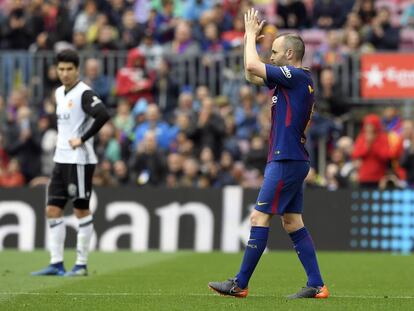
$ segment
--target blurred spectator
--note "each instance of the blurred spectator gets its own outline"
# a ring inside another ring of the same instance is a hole
[[[162,46],[155,42],[153,36],[152,32],[151,32],[147,30],[144,34],[143,39],[141,43],[138,48],[144,55],[147,59],[147,68],[150,70],[154,70],[159,67],[163,54],[163,50]]]
[[[388,139],[386,133],[383,131],[380,118],[374,114],[368,114],[363,121],[363,127],[361,133],[357,136],[352,157],[357,161],[358,171],[358,181],[360,186],[372,188],[378,187],[380,181],[385,175],[389,166],[390,154]]]
[[[350,30],[345,33],[344,41],[344,45],[342,49],[343,53],[351,56],[356,54],[363,53],[371,52],[374,50],[371,44],[365,43],[362,40],[362,38],[359,32],[355,30]]]
[[[197,112],[194,110],[199,110],[194,107],[194,105],[193,96],[191,92],[183,92],[179,95],[178,100],[178,107],[175,109],[174,114],[176,116],[181,113],[189,115],[190,121],[195,122],[197,118]],[[201,102],[200,105],[201,107]]]
[[[344,56],[340,46],[340,36],[338,30],[330,30],[327,35],[327,41],[321,45],[315,53],[313,57],[313,66],[319,69],[327,66],[331,66],[343,63]]]
[[[147,132],[152,131],[156,137],[157,143],[157,148],[167,150],[171,142],[171,138],[169,134],[169,128],[168,124],[160,119],[160,115],[159,108],[154,104],[150,104],[147,109],[146,116],[146,121],[139,125],[137,127],[135,130],[134,149],[139,145],[144,138]]]
[[[125,162],[121,160],[117,160],[113,165],[114,177],[116,181],[117,185],[124,186],[126,186],[131,184],[128,168]]]
[[[0,168],[0,187],[10,188],[11,187],[20,187],[24,186],[25,182],[25,179],[23,175],[20,171],[20,169],[19,162],[15,159],[11,159],[7,167],[7,169],[2,172],[3,168]]]
[[[412,0],[411,1],[411,3],[406,6],[403,11],[401,18],[401,26],[413,28],[414,26],[414,1]]]
[[[182,21],[177,24],[177,26],[175,29],[174,38],[172,42],[164,45],[164,52],[169,55],[196,55],[200,50],[197,42],[192,39],[191,30],[190,25],[186,22]]]
[[[120,49],[120,44],[118,40],[118,34],[114,27],[109,25],[105,25],[98,29],[98,35],[96,43],[94,44],[94,48],[99,51],[102,52],[111,51]]]
[[[121,68],[117,73],[116,82],[116,95],[128,98],[131,107],[139,98],[144,98],[149,101],[153,100],[151,91],[154,83],[153,75],[146,70],[146,59],[139,49],[135,48],[128,52],[126,67]]]
[[[232,156],[230,152],[226,151],[223,151],[221,155],[220,162],[220,169],[218,173],[217,178],[214,184],[214,187],[221,188],[230,185],[236,185],[236,181],[232,174],[232,172],[234,161]]]
[[[132,139],[132,136],[135,125],[135,121],[132,114],[131,115],[131,110],[128,101],[124,99],[120,99],[118,102],[117,109],[116,113],[112,121],[115,127],[119,132],[119,139],[122,140],[125,138]]]
[[[97,186],[105,187],[114,186],[116,185],[116,181],[112,175],[112,163],[108,160],[102,160],[96,167],[95,172],[93,178],[93,184]]]
[[[203,51],[208,52],[221,52],[226,51],[230,49],[230,45],[226,42],[221,39],[219,35],[219,33],[218,26],[214,23],[210,23],[205,26],[204,31],[204,37],[201,44]]]
[[[317,94],[315,110],[325,117],[340,117],[350,109],[343,101],[343,97],[340,90],[338,85],[335,80],[335,73],[331,67],[326,67],[320,71],[320,82]]]
[[[367,41],[373,44],[376,49],[381,50],[397,50],[399,46],[400,34],[400,29],[391,25],[391,14],[389,8],[384,7],[379,10],[377,15],[372,21],[370,29],[367,36]]]
[[[97,5],[95,0],[86,0],[84,3],[84,9],[77,16],[74,25],[74,32],[79,32],[86,33],[88,30],[96,20],[98,14],[98,10]]]
[[[281,28],[294,29],[302,29],[308,27],[308,20],[306,8],[303,1],[295,0],[287,0],[283,1],[277,1],[277,13],[279,16],[277,26]]]
[[[166,59],[161,59],[158,65],[157,70],[156,78],[153,87],[153,96],[156,102],[160,109],[164,119],[168,120],[176,107],[177,107],[177,99],[179,96],[179,88],[176,82],[172,77],[170,73],[170,65]]]
[[[187,0],[185,3],[183,14],[183,18],[189,21],[195,22],[195,21],[199,20],[202,14],[206,11],[212,7],[212,1],[208,0]]]
[[[232,20],[233,24],[233,27],[223,32],[222,33],[221,37],[224,42],[233,48],[242,46],[243,45],[244,35],[244,24],[243,15],[239,14]]]
[[[178,21],[174,15],[174,5],[173,0],[161,0],[162,8],[156,13],[155,20],[155,31],[154,35],[157,41],[161,43],[164,43],[172,40],[174,35],[174,30],[177,25]]]
[[[183,175],[180,180],[179,182],[179,186],[182,187],[197,187],[198,185],[199,171],[199,162],[194,158],[188,158],[184,160],[183,167]]]
[[[402,130],[402,122],[403,122],[398,110],[396,107],[388,107],[383,110],[382,117],[382,124],[384,128],[384,130],[388,133],[393,132],[398,135],[400,135]]]
[[[344,13],[346,13],[343,8],[342,3],[334,0],[315,0],[315,3],[313,11],[313,25],[319,28],[324,29],[329,29],[338,28],[342,26],[344,21]]]
[[[79,31],[75,31],[73,34],[72,41],[75,49],[78,51],[86,50],[86,49],[90,48],[89,44],[88,44],[86,32]]]
[[[53,170],[54,164],[53,160],[57,139],[57,132],[53,125],[51,121],[51,116],[43,115],[38,119],[37,126],[39,130],[41,138],[40,142],[41,150],[41,171],[42,175],[47,176],[51,176]]]
[[[9,157],[5,148],[5,140],[2,133],[0,131],[0,169],[6,169],[8,165],[9,159]]]
[[[26,106],[19,106],[15,117],[8,120],[5,130],[6,148],[8,154],[12,157],[16,158],[20,164],[22,172],[26,181],[29,181],[37,176],[41,174],[41,161],[40,156],[41,154],[40,139],[36,126],[31,119],[32,113],[30,109]]]
[[[166,183],[168,188],[174,188],[178,186],[178,183],[182,177],[183,173],[183,161],[184,159],[182,155],[178,153],[170,153],[167,158],[167,163],[168,167],[167,172]]]
[[[267,146],[265,146],[265,143],[263,139],[259,136],[254,136],[252,139],[251,145],[250,149],[245,156],[244,162],[247,169],[253,169],[257,170],[263,175],[267,160]]]
[[[95,147],[96,154],[99,160],[100,161],[107,160],[113,163],[121,159],[121,149],[119,143],[115,138],[115,131],[114,126],[110,123],[106,123],[100,130],[98,134],[98,139],[96,140]]]
[[[133,10],[126,10],[122,17],[122,24],[120,28],[120,34],[121,44],[124,49],[129,49],[137,47],[143,37],[144,31],[143,27],[136,22]]]
[[[400,163],[402,167],[406,172],[406,180],[407,184],[410,188],[414,188],[414,126],[412,120],[405,120],[403,123],[402,128],[403,150],[403,154]]]
[[[87,39],[88,44],[92,44],[97,43],[100,30],[105,26],[110,26],[108,18],[106,14],[100,13],[98,14],[97,14],[95,19],[93,23],[88,27],[87,31],[85,31]]]
[[[108,4],[104,10],[106,15],[108,16],[109,23],[118,29],[121,29],[122,25],[122,19],[127,7],[125,1],[123,0],[108,0],[107,3]]]
[[[223,4],[218,1],[217,1],[211,10],[213,19],[212,21],[218,26],[219,33],[222,33],[226,31],[230,31],[233,27],[233,18],[228,11],[224,8]]]
[[[28,22],[23,8],[14,8],[9,14],[7,24],[4,30],[3,36],[5,40],[5,49],[20,49],[24,50],[28,48],[32,41],[32,37]]]
[[[46,70],[46,75],[43,80],[43,84],[45,97],[54,96],[54,92],[61,84],[58,78],[56,64],[55,66],[54,64],[49,66]]]
[[[167,171],[165,160],[165,156],[158,147],[157,142],[157,135],[155,131],[150,130],[145,133],[142,141],[136,147],[135,152],[130,162],[130,170],[136,184],[142,186],[144,185],[159,186],[164,182]]]
[[[356,0],[354,8],[354,11],[358,12],[359,16],[361,17],[362,23],[367,25],[370,24],[376,15],[375,0]]]
[[[242,139],[248,139],[254,135],[258,130],[257,118],[258,110],[254,102],[254,98],[249,87],[246,86],[240,89],[240,97],[241,106],[237,106],[234,113],[236,124],[236,134],[237,138]],[[247,92],[242,91],[247,89]]]
[[[197,124],[193,131],[189,134],[189,138],[191,138],[194,142],[199,151],[206,146],[210,147],[213,151],[216,159],[218,158],[222,147],[225,130],[224,122],[220,115],[215,111],[215,107],[214,102],[211,98],[207,98],[203,100],[201,109],[198,118]]]
[[[88,58],[85,63],[85,72],[84,76],[83,81],[87,84],[93,89],[106,105],[110,105],[108,101],[111,90],[111,84],[109,78],[101,72],[101,66],[98,59],[94,58]]]

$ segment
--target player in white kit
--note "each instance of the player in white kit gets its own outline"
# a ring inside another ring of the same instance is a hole
[[[57,54],[57,73],[62,85],[55,92],[58,137],[54,159],[55,165],[50,182],[48,186],[46,214],[49,231],[49,248],[51,256],[50,265],[42,270],[32,273],[32,275],[87,276],[87,260],[91,237],[93,233],[93,218],[89,208],[89,201],[92,189],[92,178],[97,159],[93,146],[93,137],[105,123],[109,119],[109,115],[103,103],[92,89],[79,79],[79,57],[76,51],[70,50],[64,50]],[[68,200],[73,201],[74,213],[78,220],[77,247],[77,257],[75,265],[71,271],[65,272],[63,260],[64,246],[66,231],[66,226],[64,222],[63,211]]]

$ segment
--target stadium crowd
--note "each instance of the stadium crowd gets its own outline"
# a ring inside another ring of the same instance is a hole
[[[123,185],[181,187],[221,187],[227,185],[241,185],[248,188],[260,188],[267,156],[267,141],[270,124],[269,92],[242,83],[236,92],[215,94],[205,85],[199,85],[195,89],[179,86],[170,72],[169,55],[196,55],[202,53],[224,53],[242,48],[244,34],[243,13],[253,4],[260,9],[268,23],[263,30],[264,38],[258,45],[264,59],[280,29],[299,31],[318,29],[318,43],[312,45],[309,38],[310,65],[318,74],[317,105],[308,135],[307,147],[312,156],[312,168],[307,178],[307,186],[314,188],[325,187],[332,190],[359,185],[367,187],[405,187],[414,185],[414,136],[413,121],[402,119],[397,108],[387,108],[379,114],[370,113],[363,118],[360,133],[355,137],[346,137],[344,123],[349,121],[349,107],[345,104],[332,67],[344,63],[347,55],[383,50],[398,50],[401,44],[400,30],[414,26],[414,1],[385,1],[363,0],[250,1],[238,0],[210,1],[204,0],[135,0],[68,0],[0,1],[0,45],[3,50],[55,51],[68,46],[80,51],[128,51],[127,62],[114,77],[106,75],[99,58],[89,58],[81,68],[82,79],[94,89],[112,111],[112,119],[101,129],[95,141],[99,161],[94,178],[95,185]],[[0,94],[0,187],[13,187],[45,183],[51,174],[56,136],[56,124],[53,91],[59,85],[54,64],[45,68],[45,99],[40,103],[32,102],[28,85],[16,85],[8,95]],[[324,172],[317,166],[318,141],[322,136],[327,142],[327,164]]]

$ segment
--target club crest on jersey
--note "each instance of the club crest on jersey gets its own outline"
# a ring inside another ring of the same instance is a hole
[[[76,196],[77,190],[77,186],[75,184],[71,183],[68,185],[68,189],[67,189],[69,196]]]
[[[280,67],[280,68],[284,76],[289,79],[292,77],[291,73],[288,67],[287,66],[284,66]]]
[[[67,105],[67,106],[70,110],[73,106],[73,102],[74,101],[70,100]]]

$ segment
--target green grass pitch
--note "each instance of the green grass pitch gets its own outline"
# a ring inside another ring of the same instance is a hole
[[[305,282],[304,273],[294,252],[269,252],[264,254],[249,285],[250,289],[248,298],[244,299],[218,296],[207,288],[208,281],[223,280],[237,272],[243,254],[232,254],[212,253],[204,254],[188,252],[168,253],[149,252],[145,253],[118,252],[114,253],[91,253],[90,258],[90,276],[85,278],[43,277],[32,277],[28,273],[43,267],[48,261],[48,254],[43,251],[26,253],[7,250],[0,252],[0,311],[25,310],[74,310],[79,311],[114,310],[198,310],[327,310],[414,310],[414,271],[413,256],[407,256],[373,253],[319,252],[319,259],[323,274],[332,296],[326,300],[309,299],[305,300],[286,300],[285,296],[298,290]],[[74,260],[74,251],[66,251],[66,268],[70,268]]]

